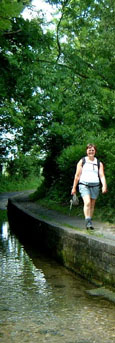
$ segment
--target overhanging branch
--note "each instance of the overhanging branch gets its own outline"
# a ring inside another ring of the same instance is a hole
[[[71,68],[73,67],[66,64],[59,63],[58,64],[56,59],[56,61],[52,61],[44,60],[37,59],[37,62],[44,63],[52,65],[55,65],[57,67],[65,68],[72,71],[73,73],[79,77],[84,79],[88,79],[90,78],[89,75],[84,74],[79,72],[77,69],[73,68]],[[109,84],[107,80],[102,76],[99,74],[96,75],[100,77],[101,77],[106,84],[104,83],[102,86],[102,87],[107,88],[111,90],[115,90],[113,86]]]
[[[22,29],[18,29],[17,31],[12,31],[4,32],[3,34],[4,36],[9,35],[16,34],[22,31]]]
[[[56,35],[57,39],[57,44],[58,50],[57,63],[59,59],[61,54],[61,46],[59,38],[59,33],[61,22],[63,18],[64,14],[64,10],[68,2],[68,0],[65,0],[62,5],[62,12],[61,16],[57,25]]]

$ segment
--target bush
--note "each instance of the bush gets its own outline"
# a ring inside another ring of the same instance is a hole
[[[7,171],[9,175],[10,176],[14,178],[26,178],[37,174],[39,177],[40,173],[40,166],[37,160],[33,159],[32,156],[27,156],[23,154],[18,154],[20,155],[16,158],[8,161]]]
[[[77,145],[75,146],[70,146],[62,151],[62,154],[58,157],[57,161],[58,167],[60,171],[60,176],[59,183],[62,189],[62,192],[64,192],[65,196],[71,195],[70,194],[76,169],[76,166],[78,162],[85,154],[84,151],[85,153],[86,146]]]
[[[40,182],[40,178],[34,176],[27,178],[21,179],[23,178],[16,178],[5,176],[0,176],[0,191],[1,193],[6,192],[10,192],[19,191],[35,189],[37,188]]]

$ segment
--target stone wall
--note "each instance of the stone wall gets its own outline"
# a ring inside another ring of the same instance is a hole
[[[33,214],[29,211],[25,210],[20,204],[13,200],[9,198],[8,205],[8,216],[11,228],[14,228],[15,232],[27,241],[28,239],[31,243],[36,245],[39,250],[45,253],[54,258],[59,262],[74,272],[84,277],[92,282],[96,284],[106,284],[110,285],[115,286],[115,241],[111,241],[107,239],[83,233],[76,230],[71,229],[60,226],[44,220]]]

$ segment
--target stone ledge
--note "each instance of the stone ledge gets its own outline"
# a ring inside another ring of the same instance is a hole
[[[14,199],[9,199],[8,204],[8,216],[11,227],[14,228],[16,232],[27,240],[28,239],[37,246],[39,250],[45,252],[50,256],[58,260],[62,264],[69,269],[96,284],[96,283],[100,282],[102,286],[106,284],[115,287],[115,241],[110,241],[101,237],[98,237],[86,234],[79,231],[68,228],[60,224],[56,224],[51,221],[45,220],[39,216],[39,211],[37,214],[33,213],[29,210],[25,209],[23,204],[21,204]]]

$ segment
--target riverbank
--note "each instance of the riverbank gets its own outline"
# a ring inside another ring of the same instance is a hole
[[[115,230],[113,225],[109,225],[105,223],[94,222],[95,230],[92,232],[86,231],[84,224],[84,220],[61,214],[58,212],[46,209],[38,204],[30,201],[27,194],[23,194],[8,200],[8,214],[11,225],[17,228],[17,231],[27,239],[34,240],[39,249],[40,249],[52,257],[56,259],[62,264],[74,272],[79,274],[94,283],[102,286],[107,284],[115,287]]]

